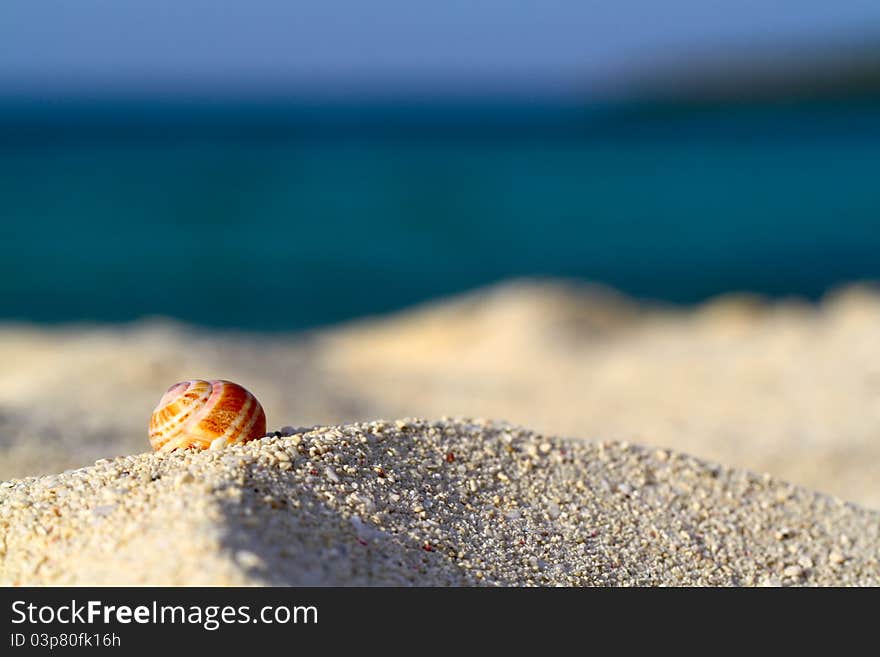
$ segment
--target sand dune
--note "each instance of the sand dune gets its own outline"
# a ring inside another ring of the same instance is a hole
[[[324,428],[287,437],[268,438],[214,452],[130,455],[65,474],[5,483],[0,488],[0,584],[577,585],[880,585],[880,514],[762,476],[703,462],[674,452],[618,444],[560,440],[510,426],[484,422],[403,420]]]
[[[327,425],[381,417],[444,416],[490,417],[535,428],[541,432],[600,440],[621,440],[668,448],[780,478],[880,510],[880,483],[873,466],[880,458],[880,295],[865,288],[851,288],[816,305],[794,301],[769,303],[750,297],[728,297],[691,309],[639,304],[599,288],[560,282],[519,281],[386,316],[304,334],[270,336],[209,331],[158,320],[119,327],[77,326],[52,329],[7,324],[0,334],[0,479],[50,473],[145,449],[147,418],[162,392],[171,382],[192,377],[233,379],[249,387],[265,405],[270,427]]]

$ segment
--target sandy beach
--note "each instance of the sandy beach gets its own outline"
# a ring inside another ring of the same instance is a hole
[[[260,440],[218,451],[134,455],[59,475],[5,483],[0,491],[0,527],[3,537],[0,581],[4,584],[549,585],[880,585],[880,514],[785,483],[667,451],[613,443],[586,443],[557,439],[507,425],[469,420],[428,422],[410,419],[333,427]]]
[[[125,326],[1,327],[0,337],[0,507],[0,583],[12,584],[817,585],[879,585],[880,581],[880,484],[872,466],[880,460],[880,296],[866,288],[849,288],[816,304],[730,296],[692,309],[636,303],[604,289],[555,281],[519,281],[382,317],[300,334],[222,333],[155,319]],[[145,432],[151,410],[170,383],[192,377],[232,379],[246,385],[264,404],[270,436],[246,445],[201,453],[150,454]]]
[[[301,334],[260,334],[217,332],[160,320],[121,326],[2,326],[0,337],[0,479],[55,473],[147,449],[145,434],[150,412],[168,384],[190,378],[227,378],[244,384],[263,402],[270,428],[323,426],[378,418],[468,416],[506,421],[546,433],[593,441],[613,440],[666,448],[771,476],[880,510],[880,483],[872,465],[880,460],[880,296],[866,288],[851,287],[816,304],[795,301],[768,303],[753,297],[724,297],[691,310],[640,304],[603,289],[557,281],[520,281],[397,313]]]

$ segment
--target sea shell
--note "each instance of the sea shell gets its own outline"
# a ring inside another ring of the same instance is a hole
[[[154,451],[169,451],[180,448],[216,449],[261,437],[266,434],[266,421],[264,411],[257,399],[243,387],[233,382],[222,380],[189,380],[174,384],[165,392],[152,414],[149,427],[149,439]]]

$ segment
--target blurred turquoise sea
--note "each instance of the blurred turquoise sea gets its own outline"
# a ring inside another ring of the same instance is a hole
[[[688,303],[733,290],[814,297],[847,280],[880,279],[880,99],[872,98],[842,102],[581,105],[573,103],[378,103],[354,105],[278,101],[253,104],[194,102],[7,102],[0,105],[0,319],[125,321],[149,315],[166,315],[208,326],[273,330],[306,328],[388,310],[515,276],[552,275],[600,282],[640,297]]]

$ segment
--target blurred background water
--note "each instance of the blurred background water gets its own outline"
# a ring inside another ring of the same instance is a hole
[[[597,281],[641,297],[688,303],[729,291],[814,297],[845,281],[880,278],[880,50],[870,28],[880,26],[880,5],[852,1],[829,12],[822,2],[786,3],[776,9],[734,2],[716,15],[688,0],[675,0],[661,16],[649,2],[629,2],[615,11],[596,3],[450,5],[421,15],[395,1],[379,2],[366,19],[356,3],[224,3],[224,12],[202,2],[57,5],[52,15],[17,0],[2,9],[0,73],[0,318],[54,322],[74,320],[118,321],[165,314],[204,325],[278,330],[309,327],[388,310],[514,276],[551,275]]]

